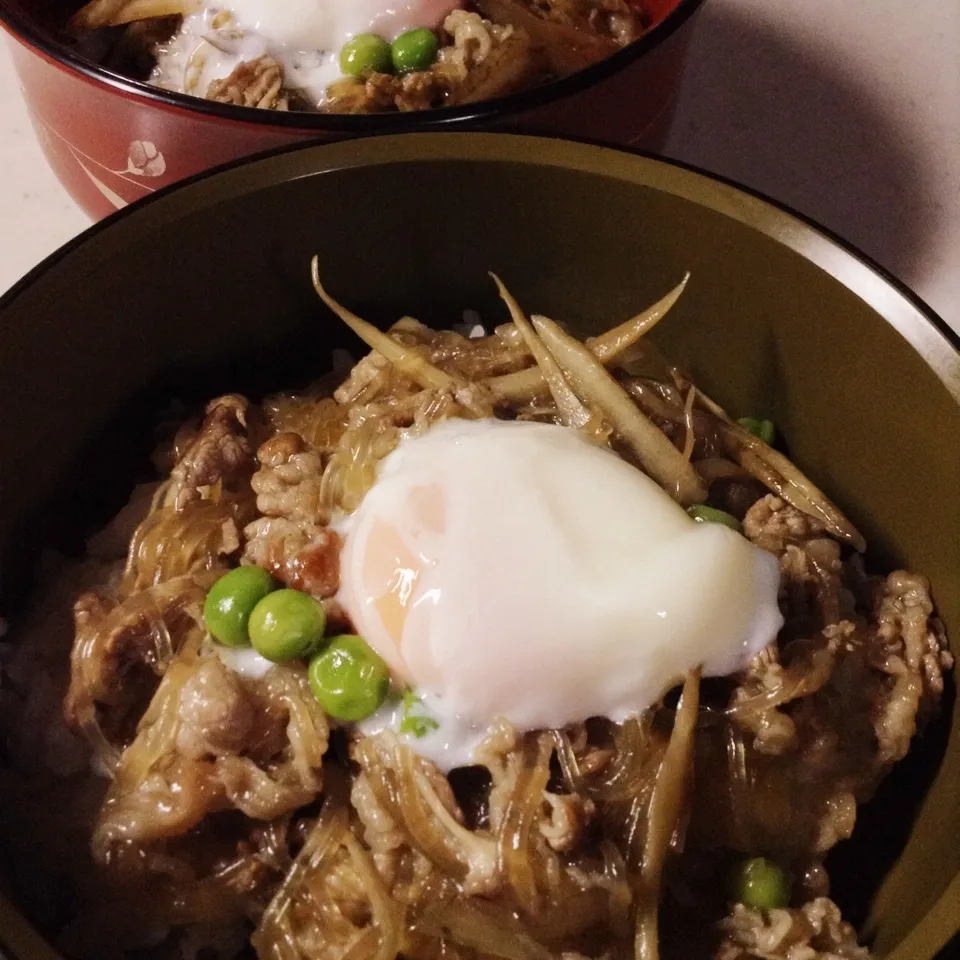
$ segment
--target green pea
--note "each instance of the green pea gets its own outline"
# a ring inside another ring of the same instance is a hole
[[[313,657],[308,667],[308,680],[314,696],[327,714],[342,721],[355,722],[372,715],[386,699],[389,688],[389,672],[385,664],[360,636],[342,635],[332,639],[325,649]]]
[[[719,523],[732,529],[738,532],[741,532],[741,524],[735,517],[724,511],[705,505],[695,505],[688,508],[687,512],[696,522],[706,522]]]
[[[340,68],[345,76],[360,76],[370,73],[392,73],[391,47],[384,39],[373,34],[358,34],[345,43],[340,53]]]
[[[323,606],[306,593],[290,589],[281,589],[267,595],[254,607],[249,620],[249,636],[254,649],[263,657],[273,662],[283,662],[310,655],[317,649],[323,636],[326,618]]]
[[[732,899],[747,906],[766,910],[785,907],[790,903],[791,888],[790,879],[786,871],[775,863],[764,858],[759,857],[743,861],[734,868],[730,878]]]
[[[403,692],[402,699],[403,708],[399,726],[400,733],[410,734],[419,739],[440,728],[438,721],[420,712],[422,701],[410,690]]]
[[[745,417],[738,420],[739,424],[767,444],[772,445],[776,437],[776,428],[774,422],[768,419],[761,419]]]
[[[432,30],[425,28],[420,28],[405,32],[392,41],[390,51],[394,69],[399,73],[405,73],[425,70],[435,62],[438,52],[438,39]]]
[[[266,571],[256,566],[241,566],[230,571],[215,582],[206,596],[203,609],[204,620],[209,631],[217,641],[227,646],[236,647],[249,646],[248,624],[252,612],[259,602],[276,588],[276,584]]]

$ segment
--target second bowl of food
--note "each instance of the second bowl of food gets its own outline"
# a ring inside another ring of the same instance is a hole
[[[288,152],[205,177],[115,218],[48,261],[0,303],[3,497],[0,509],[5,640],[0,691],[4,947],[23,960],[46,954],[24,917],[65,957],[460,958],[819,958],[931,960],[957,927],[958,846],[941,841],[956,827],[960,742],[947,637],[960,629],[956,450],[960,444],[960,356],[935,318],[858,256],[795,217],[730,186],[665,162],[581,144],[505,136],[446,134],[355,141]]]
[[[689,32],[685,25],[702,0],[402,0],[326,0],[277,4],[269,0],[55,0],[42,3],[0,0],[0,19],[11,35],[11,51],[31,118],[49,163],[76,201],[97,218],[191,174],[252,153],[310,139],[333,139],[413,128],[471,124],[492,128],[536,127],[540,131],[655,146],[665,134],[680,80]]]

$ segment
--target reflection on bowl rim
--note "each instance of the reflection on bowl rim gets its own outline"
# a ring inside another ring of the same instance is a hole
[[[664,42],[694,14],[704,0],[680,0],[666,16],[629,45],[601,61],[562,78],[502,97],[462,105],[421,111],[372,114],[335,114],[277,111],[220,103],[186,94],[164,90],[145,81],[133,80],[103,67],[63,46],[12,8],[8,0],[0,0],[0,24],[6,26],[12,37],[53,63],[65,67],[87,81],[108,86],[119,93],[135,97],[157,107],[190,111],[226,121],[270,127],[293,131],[311,131],[363,136],[377,132],[396,133],[420,126],[489,121],[547,106],[588,89],[624,69]]]
[[[0,296],[0,310],[40,278],[43,273],[115,222],[137,214],[140,209],[190,189],[212,178],[222,179],[250,167],[281,163],[287,156],[319,150],[322,158],[346,154],[342,159],[317,164],[311,176],[335,169],[424,160],[473,159],[455,146],[479,138],[487,142],[515,146],[497,159],[505,161],[573,167],[602,174],[599,147],[606,162],[631,165],[637,161],[664,172],[659,180],[679,178],[690,186],[710,187],[709,198],[694,190],[622,172],[627,181],[648,186],[712,209],[760,232],[812,262],[870,305],[873,311],[900,333],[944,384],[953,398],[960,404],[960,334],[903,281],[837,233],[786,204],[741,183],[692,164],[631,147],[610,144],[590,138],[539,134],[535,131],[487,132],[449,128],[436,128],[422,122],[401,135],[386,130],[338,141],[288,144],[241,157],[204,170],[165,187],[93,224],[40,262]],[[350,158],[350,154],[384,138],[393,142],[388,156],[374,160]],[[432,150],[428,158],[423,156],[426,143],[450,146],[451,150]],[[588,156],[570,156],[585,150]],[[255,114],[256,109],[238,108]]]
[[[53,253],[0,297],[0,313],[47,272],[105,230],[121,227],[153,204],[174,203],[175,209],[163,219],[266,187],[331,171],[407,162],[472,160],[550,166],[607,176],[684,199],[728,217],[789,248],[864,301],[885,322],[894,328],[934,373],[960,407],[960,336],[905,284],[846,241],[809,218],[759,192],[696,167],[638,150],[612,146],[581,138],[540,137],[527,134],[455,131],[447,129],[396,135],[381,134],[326,143],[294,144],[236,160],[175,183],[95,224]],[[954,876],[917,925],[895,947],[888,960],[908,960],[921,954],[934,960],[940,950],[948,946],[960,919],[960,873]],[[0,896],[0,930],[10,920],[9,938],[0,938],[0,958],[16,939],[29,951],[10,960],[58,960],[51,951],[30,952],[40,937]],[[296,157],[303,152],[317,155],[312,171],[306,175]],[[480,156],[472,147],[478,140],[497,148]],[[199,207],[193,201],[196,188],[203,198]]]

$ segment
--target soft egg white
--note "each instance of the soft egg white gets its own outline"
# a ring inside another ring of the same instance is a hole
[[[436,28],[451,10],[458,5],[457,0],[281,0],[221,0],[221,5],[234,13],[240,26],[251,29],[278,44],[301,50],[338,50],[349,37],[362,33],[374,33],[390,41],[404,31],[418,27]]]
[[[212,648],[223,664],[231,671],[243,677],[251,679],[261,679],[276,665],[260,655],[251,647],[236,648],[217,644]]]
[[[355,513],[344,522],[340,599],[357,629],[388,664],[399,684],[413,687],[441,726],[415,745],[446,768],[462,763],[495,718],[505,718],[519,730],[566,726],[596,715],[619,721],[642,712],[691,669],[702,665],[707,675],[727,675],[742,666],[775,637],[783,622],[777,603],[779,571],[776,559],[724,525],[696,523],[656,483],[620,458],[564,427],[524,422],[449,420],[403,443],[381,463],[377,481]],[[392,707],[363,725],[368,732],[398,723],[397,709]]]
[[[315,105],[322,103],[328,86],[340,77],[339,54],[346,41],[359,33],[373,33],[389,41],[412,28],[438,28],[449,13],[460,5],[460,0],[209,0],[185,18],[175,38],[161,51],[152,81],[163,87],[204,95],[211,81],[227,77],[239,63],[268,54],[283,65],[285,88],[296,90]]]

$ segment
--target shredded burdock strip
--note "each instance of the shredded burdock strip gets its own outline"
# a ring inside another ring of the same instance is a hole
[[[661,431],[639,410],[620,385],[589,350],[546,317],[534,315],[532,321],[541,338],[553,354],[583,401],[593,405],[603,412],[620,438],[648,474],[684,505],[700,503],[705,499],[706,491],[702,481],[694,469]]]
[[[550,352],[543,344],[517,303],[496,274],[491,274],[510,313],[513,321],[531,352],[553,397],[565,425],[581,429],[597,419],[578,398],[565,378],[562,371]]]
[[[686,677],[675,717],[673,731],[658,772],[647,816],[646,833],[637,886],[635,952],[635,960],[659,960],[658,916],[663,872],[671,841],[680,819],[685,797],[691,785],[696,728],[699,710],[700,670],[695,670]]]
[[[311,267],[313,285],[321,300],[355,333],[372,349],[379,353],[405,375],[425,389],[440,389],[454,386],[456,382],[454,378],[431,364],[418,354],[394,340],[370,323],[357,316],[333,299],[325,290],[320,279],[318,258],[314,256]]]
[[[698,391],[698,401],[717,418],[723,431],[734,445],[737,463],[793,506],[822,522],[827,530],[862,553],[866,547],[865,539],[857,529],[815,484],[811,481],[785,456],[729,417],[726,411],[702,392]]]
[[[689,279],[689,272],[680,283],[660,300],[630,319],[595,338],[586,340],[586,347],[605,365],[610,366],[656,326],[675,304],[683,292]],[[533,398],[546,387],[540,370],[535,367],[522,371],[491,378],[487,384],[493,395],[499,399],[517,402]]]

